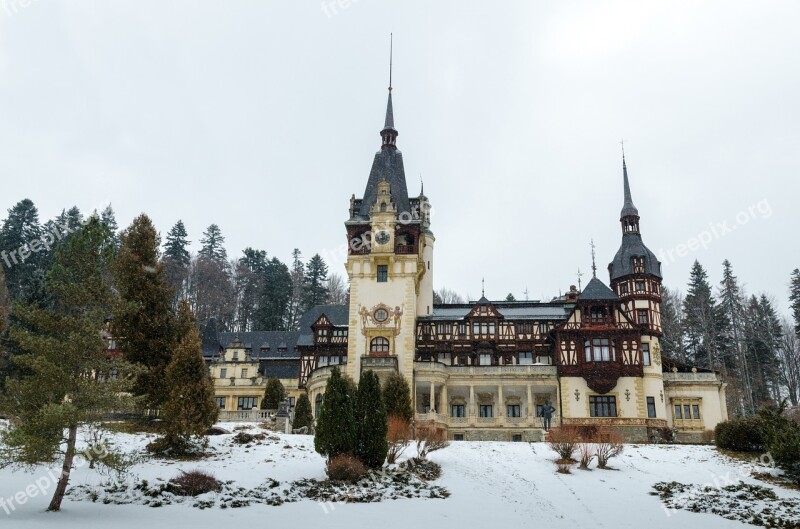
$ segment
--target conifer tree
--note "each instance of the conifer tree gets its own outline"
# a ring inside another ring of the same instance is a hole
[[[318,305],[326,304],[328,300],[328,289],[327,284],[328,268],[321,256],[316,253],[309,261],[306,267],[305,276],[303,286],[303,307],[304,311]]]
[[[794,323],[795,332],[798,337],[800,337],[800,269],[796,269],[791,273],[790,285],[790,295],[789,297],[791,310]]]
[[[731,358],[728,365],[735,366],[739,382],[744,391],[744,413],[753,414],[756,410],[752,377],[750,372],[752,367],[745,355],[745,346],[743,342],[745,338],[744,322],[745,318],[745,309],[742,292],[737,277],[733,274],[731,262],[725,258],[723,262],[723,276],[720,286],[720,313],[725,322],[724,328],[727,335],[727,341],[731,347]]]
[[[201,257],[222,263],[227,263],[227,253],[224,247],[225,238],[222,234],[218,224],[211,224],[204,233],[200,241],[202,246],[199,254]]]
[[[135,394],[147,396],[145,404],[155,409],[165,402],[168,389],[164,383],[164,371],[169,363],[175,342],[175,321],[171,306],[172,292],[167,282],[159,251],[160,243],[158,235],[149,217],[142,213],[121,235],[121,244],[113,269],[115,285],[120,297],[113,314],[113,333],[126,360],[146,367],[136,382]]]
[[[200,336],[194,317],[186,300],[180,300],[176,321],[177,345],[165,373],[164,381],[168,391],[168,397],[164,403],[162,416],[165,426],[165,436],[148,447],[156,452],[180,455],[196,451],[202,444],[200,440],[204,438],[206,432],[214,423],[218,417],[219,409],[215,402],[213,384],[202,356]]]
[[[16,320],[9,331],[23,352],[13,357],[13,362],[23,371],[21,376],[8,381],[6,395],[0,399],[0,412],[11,417],[10,428],[1,435],[5,448],[0,449],[0,465],[13,464],[33,465],[61,460],[62,468],[48,511],[58,511],[69,481],[76,454],[77,432],[80,425],[97,422],[103,414],[126,409],[126,395],[131,388],[130,375],[136,371],[133,366],[107,356],[105,343],[100,333],[112,301],[112,292],[108,282],[108,267],[113,251],[113,243],[110,233],[97,217],[92,217],[85,227],[57,249],[54,263],[48,275],[46,286],[54,302],[49,309],[21,303],[16,306]],[[119,458],[109,457],[106,448],[94,453],[100,463],[113,464]],[[108,376],[114,371],[120,376]]]
[[[108,204],[101,213],[100,217],[103,224],[108,228],[112,235],[112,239],[115,249],[118,249],[120,242],[118,232],[118,226],[112,206]]]
[[[378,377],[373,371],[369,370],[361,374],[355,408],[356,436],[355,456],[369,468],[378,468],[382,466],[386,458],[388,447],[387,437],[388,425],[386,410],[384,406]]]
[[[44,252],[33,252],[34,245],[39,245],[42,237],[42,229],[39,223],[38,210],[30,199],[24,199],[8,210],[8,215],[0,228],[0,264],[5,267],[6,283],[9,294],[13,300],[29,300],[37,278],[37,273],[44,273],[40,264]]]
[[[313,417],[311,404],[307,394],[303,392],[298,399],[295,408],[292,428],[296,430],[297,429],[305,427],[310,428],[313,424]]]
[[[5,276],[2,265],[0,265],[0,335],[2,335],[7,325],[11,307],[11,302],[8,293],[5,280]],[[0,353],[2,353],[2,349],[0,349]]]
[[[264,285],[258,303],[258,307],[253,316],[254,320],[253,327],[258,330],[267,331],[288,330],[288,312],[292,289],[291,276],[287,266],[274,256],[267,264],[264,279]]]
[[[269,378],[266,383],[264,395],[261,404],[261,409],[270,410],[277,410],[281,401],[283,401],[285,397],[285,389],[281,382],[276,378]]]
[[[723,371],[723,375],[727,373],[727,366],[724,362],[724,341],[721,336],[722,320],[719,308],[711,290],[706,271],[696,260],[691,270],[689,286],[683,305],[684,319],[684,328],[686,333],[687,351],[691,363],[700,366]]]
[[[390,417],[398,417],[410,423],[413,417],[413,413],[410,389],[408,383],[403,375],[399,373],[392,373],[386,380],[383,390],[383,398],[387,416]]]
[[[237,303],[236,316],[236,327],[238,331],[245,332],[253,329],[254,315],[258,308],[259,297],[264,287],[266,272],[268,265],[266,252],[248,247],[243,251],[243,255],[237,263],[235,277]]]
[[[191,261],[191,257],[188,248],[189,242],[187,238],[188,234],[182,221],[178,220],[176,224],[169,230],[166,237],[164,247],[164,251],[162,259],[164,266],[167,279],[174,292],[172,302],[173,309],[177,310],[179,300],[183,298],[187,297],[188,280]]]
[[[298,330],[298,325],[303,313],[303,287],[305,275],[305,266],[301,259],[301,253],[299,249],[295,248],[292,253],[292,262],[290,274],[291,282],[291,294],[288,305],[287,312],[287,330]]]
[[[662,355],[667,359],[686,362],[686,358],[683,341],[683,314],[681,310],[682,297],[680,292],[662,286],[661,295],[662,300],[661,307],[661,316],[663,336],[660,340]]]
[[[348,383],[342,375],[338,367],[334,367],[326,387],[317,423],[314,442],[316,451],[329,459],[342,454],[354,455],[356,438],[355,421],[355,409],[353,399],[348,388]]]

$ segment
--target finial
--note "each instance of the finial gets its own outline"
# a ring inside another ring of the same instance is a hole
[[[485,278],[482,278],[482,297],[485,297]]]
[[[581,291],[582,291],[582,286],[581,279],[584,274],[580,271],[580,268],[577,269],[578,286],[578,290]]]
[[[392,73],[393,51],[393,35],[394,34],[390,33],[390,68],[389,85],[388,89],[390,93],[392,90]]]
[[[423,196],[424,196],[424,183],[422,175],[422,174],[421,170],[419,176],[420,176],[421,188],[420,195]]]
[[[592,264],[593,278],[596,278],[596,271],[595,250],[595,245],[592,238],[590,244],[591,248]]]
[[[523,292],[526,301],[529,301],[529,290],[527,286]]]
[[[624,145],[624,141],[622,138],[620,142],[621,145],[623,161],[623,165],[625,162],[625,156]]]

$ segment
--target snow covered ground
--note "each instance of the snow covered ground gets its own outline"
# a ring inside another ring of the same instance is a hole
[[[329,528],[378,527],[382,529],[414,527],[481,527],[510,526],[558,528],[704,528],[754,527],[709,514],[699,514],[680,510],[668,512],[651,492],[654,483],[672,480],[688,484],[723,486],[740,481],[767,485],[750,477],[750,466],[717,453],[713,447],[659,445],[655,446],[627,445],[624,454],[610,462],[617,470],[574,471],[568,475],[555,473],[555,454],[544,443],[454,442],[446,449],[432,454],[431,459],[441,464],[444,475],[435,483],[448,489],[452,496],[445,499],[398,499],[378,503],[323,505],[308,499],[279,506],[257,505],[233,509],[197,509],[189,503],[154,508],[140,505],[107,505],[65,498],[61,513],[45,513],[52,491],[52,484],[43,496],[23,494],[27,499],[24,505],[15,504],[8,514],[0,507],[0,528],[102,528],[221,527],[230,523],[253,524],[252,527],[323,526]],[[174,478],[181,470],[204,469],[212,472],[220,480],[234,480],[239,487],[256,487],[270,478],[283,482],[307,478],[324,479],[324,460],[314,452],[311,436],[281,435],[249,448],[231,443],[232,434],[212,437],[210,446],[218,453],[213,458],[196,462],[167,462],[150,458],[134,466],[130,472],[139,478],[150,480]],[[8,501],[20,492],[48,481],[49,468],[41,467],[33,473],[0,469],[0,498]],[[112,442],[128,451],[141,451],[149,439],[144,435],[115,434]],[[73,473],[71,485],[98,484],[107,478],[84,466]],[[779,497],[800,499],[800,492],[776,488]]]

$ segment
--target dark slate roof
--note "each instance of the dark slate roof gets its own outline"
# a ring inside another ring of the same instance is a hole
[[[397,209],[398,214],[407,213],[412,213],[408,195],[402,153],[396,149],[382,149],[376,153],[373,162],[359,211],[356,212],[356,218],[364,220],[368,219],[370,208],[377,202],[377,187],[381,181],[386,180],[390,186],[391,199]]]
[[[639,233],[623,233],[621,245],[615,256],[613,261],[609,265],[609,271],[611,282],[623,276],[634,274],[633,270],[632,257],[644,257],[645,261],[645,273],[656,277],[661,278],[661,264],[656,257],[654,253],[645,246]]]
[[[299,377],[300,367],[300,361],[294,361],[286,362],[284,361],[274,361],[270,360],[261,363],[259,370],[264,378],[271,378],[290,379]]]
[[[556,320],[564,320],[568,318],[575,304],[563,303],[552,304],[535,302],[508,302],[498,301],[490,302],[500,314],[509,319],[549,321]],[[421,316],[417,318],[422,321],[457,320],[465,318],[475,306],[474,304],[438,304],[433,306],[433,313],[429,316]]]
[[[618,297],[612,290],[596,277],[593,277],[580,295],[580,300],[617,300]]]
[[[299,358],[299,354],[296,350],[296,346],[301,333],[297,331],[254,331],[241,333],[223,332],[219,333],[219,339],[220,343],[227,344],[231,343],[237,334],[244,344],[245,348],[250,350],[250,355],[254,358],[266,358],[270,359],[281,358]],[[269,351],[262,352],[262,347],[269,345]],[[278,350],[285,347],[286,351],[282,352]]]
[[[299,324],[300,332],[304,334],[311,332],[311,327],[319,318],[323,314],[330,320],[333,325],[338,326],[347,326],[349,317],[349,305],[317,305],[308,310],[302,317]]]
[[[398,214],[407,213],[413,213],[410,205],[406,181],[402,153],[392,145],[392,148],[382,148],[375,155],[364,194],[359,207],[352,220],[368,220],[370,208],[377,202],[377,185],[384,180],[389,183],[392,202],[396,205]],[[394,125],[392,95],[390,90],[388,98],[384,128],[381,132],[381,137],[390,130],[392,135],[398,135]]]

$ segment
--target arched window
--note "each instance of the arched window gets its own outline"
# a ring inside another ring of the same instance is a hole
[[[321,407],[323,402],[323,395],[318,393],[315,399],[315,416],[318,420],[321,411]]]
[[[389,340],[383,337],[376,337],[371,340],[370,345],[370,353],[388,353],[390,347]]]

